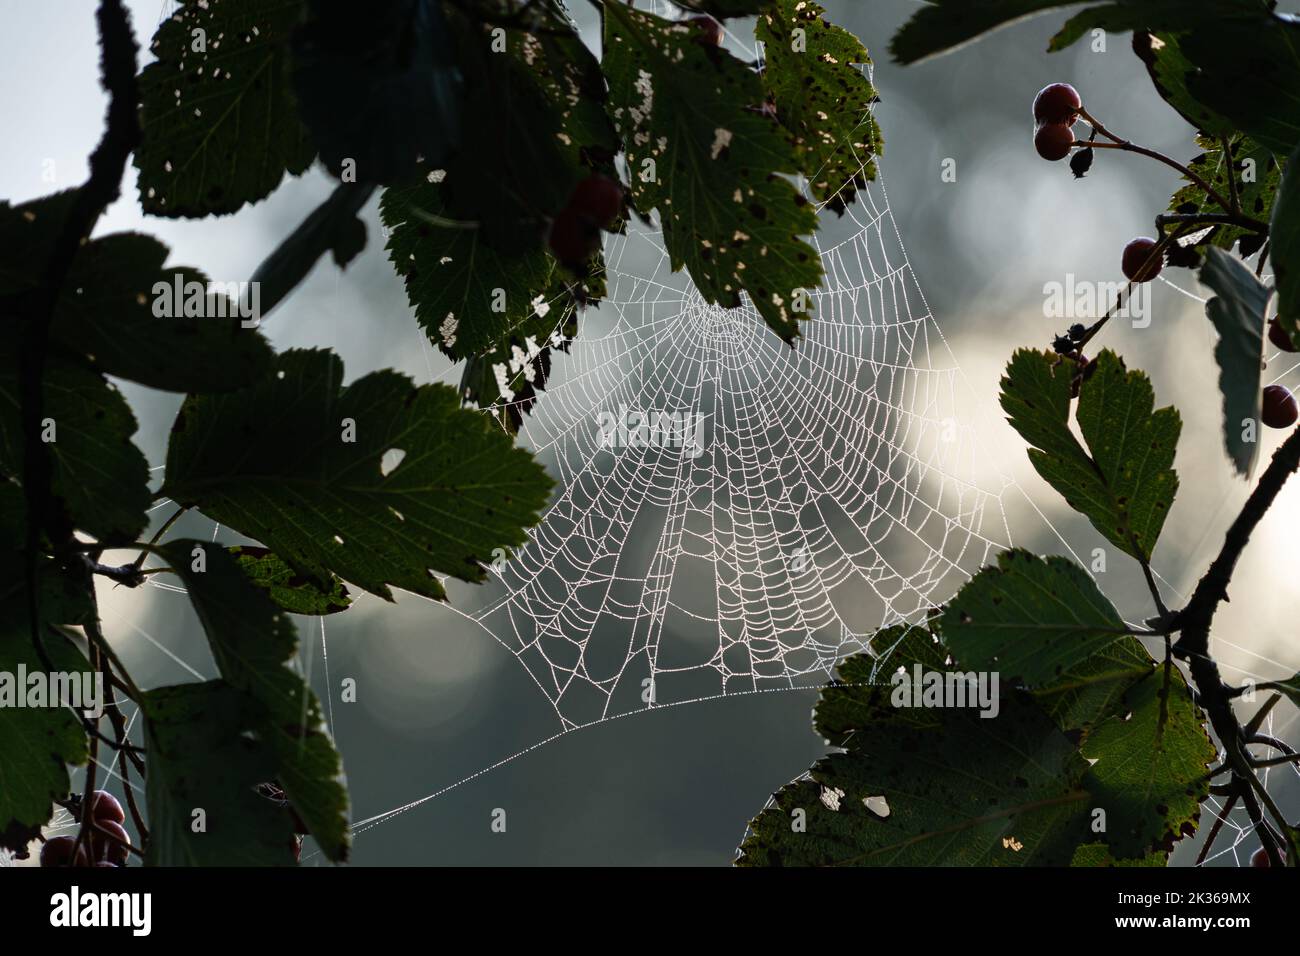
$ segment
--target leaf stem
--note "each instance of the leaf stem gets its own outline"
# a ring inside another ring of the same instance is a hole
[[[1095,148],[1117,149],[1140,154],[1156,160],[1178,171],[1204,191],[1206,195],[1227,212],[1234,212],[1234,206],[1199,175],[1170,157],[1155,150],[1135,144],[1114,134],[1082,108],[1078,112],[1096,131],[1112,141],[1112,143],[1091,142],[1086,145]]]

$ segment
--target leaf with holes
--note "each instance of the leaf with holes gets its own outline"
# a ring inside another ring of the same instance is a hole
[[[524,251],[502,252],[489,243],[481,230],[450,221],[444,200],[442,183],[426,180],[413,186],[387,188],[381,203],[381,216],[391,232],[387,247],[396,272],[404,279],[409,300],[415,309],[417,322],[430,338],[450,359],[462,359],[488,352],[520,326],[552,308],[546,294],[556,282],[558,266],[540,245]]]
[[[276,375],[251,388],[225,395],[191,396],[178,414],[169,445],[163,493],[262,543],[293,567],[326,588],[332,574],[390,600],[390,585],[440,600],[446,595],[434,572],[478,582],[495,548],[514,548],[526,540],[524,529],[537,523],[552,484],[540,465],[481,414],[461,408],[456,390],[443,385],[415,386],[407,377],[390,370],[371,373],[344,387],[342,361],[324,350],[292,350],[278,356]],[[390,450],[405,453],[399,464],[384,473],[384,457]]]
[[[1258,453],[1258,435],[1261,410],[1261,367],[1263,363],[1264,334],[1269,291],[1240,260],[1218,248],[1208,249],[1206,261],[1199,273],[1200,281],[1217,294],[1206,302],[1206,313],[1219,335],[1214,354],[1219,368],[1219,384],[1223,399],[1223,432],[1226,451],[1238,474],[1245,476],[1251,472]]]
[[[613,3],[605,8],[605,70],[609,79],[612,116],[625,143],[634,205],[644,214],[657,208],[672,269],[687,268],[704,299],[727,308],[739,307],[743,291],[769,326],[789,343],[798,333],[798,320],[811,318],[810,295],[821,279],[822,267],[815,250],[799,237],[813,233],[818,223],[812,206],[783,175],[800,172],[799,154],[789,132],[758,110],[766,97],[759,76],[728,52],[698,43],[693,25],[667,20]]]
[[[942,639],[964,667],[1000,672],[1003,681],[1022,683],[1030,687],[1043,687],[1055,681],[1095,653],[1120,639],[1128,628],[1087,572],[1066,557],[1040,558],[1027,551],[1018,549],[1000,553],[996,567],[986,567],[975,575],[947,605],[940,619]]]
[[[290,83],[288,39],[302,12],[302,0],[188,0],[160,25],[149,47],[157,59],[146,66],[139,76],[141,142],[134,155],[142,206],[147,214],[175,217],[194,217],[230,213],[273,192],[286,173],[297,176],[309,167],[315,152],[306,128],[300,122]]]
[[[568,21],[551,15],[545,28],[558,33],[545,41],[524,31],[495,28],[449,9],[448,16],[467,84],[460,149],[447,159],[446,172],[456,188],[444,196],[451,220],[476,223],[485,242],[500,253],[516,253],[541,247],[548,219],[565,206],[575,185],[590,173],[586,148],[593,148],[607,160],[612,160],[615,140],[590,120],[602,110],[604,87],[590,53],[581,44]],[[504,30],[504,51],[499,52],[495,29]]]
[[[854,34],[824,20],[824,8],[808,0],[778,0],[758,18],[755,34],[764,44],[766,60],[763,83],[780,123],[796,137],[803,174],[808,178],[813,195],[840,214],[876,174],[875,157],[882,153],[883,139],[871,109],[878,96],[870,81],[858,66],[871,63],[867,50]]]
[[[1115,857],[1130,859],[1140,857],[1153,850],[1170,850],[1174,842],[1194,831],[1201,803],[1209,794],[1206,772],[1218,754],[1203,724],[1204,718],[1179,670],[1171,666],[1157,671],[1130,690],[1125,700],[1126,711],[1097,726],[1083,745],[1083,755],[1094,762],[1083,782],[1098,807],[1106,811],[1106,831],[1099,836]]]
[[[248,580],[234,557],[221,547],[190,540],[175,540],[159,547],[156,552],[181,576],[202,625],[222,680],[244,698],[243,718],[274,759],[274,776],[329,860],[345,860],[348,851],[347,794],[342,782],[341,760],[324,728],[319,701],[300,676],[286,666],[297,650],[297,633],[289,616]],[[202,557],[201,565],[194,557],[196,550]]]
[[[844,683],[825,687],[817,706],[817,726],[844,750],[822,759],[801,779],[779,790],[772,805],[752,820],[737,863],[750,866],[811,865],[970,865],[995,866],[1067,865],[1081,841],[1093,839],[1086,824],[1090,796],[1077,785],[1088,767],[1051,719],[1027,695],[1003,693],[996,716],[987,719],[970,707],[914,708],[894,705],[890,686],[864,687],[858,678],[871,672],[872,661],[851,657],[840,671]],[[914,666],[935,669],[927,633],[919,628],[914,636],[920,657],[902,643],[888,659],[909,674]],[[790,826],[795,811],[802,811],[803,830]]]
[[[1148,562],[1179,484],[1172,466],[1182,420],[1171,406],[1153,411],[1154,397],[1149,379],[1140,371],[1127,371],[1122,360],[1113,352],[1105,349],[1084,372],[1076,416],[1087,450],[1070,430],[1071,382],[1078,370],[1074,362],[1049,353],[1025,349],[1015,351],[1001,382],[1001,405],[1010,423],[1031,447],[1028,456],[1039,474],[1113,544],[1142,561]]]
[[[350,607],[351,601],[347,589],[337,578],[332,579],[328,590],[319,588],[312,581],[297,573],[285,562],[268,549],[249,545],[238,545],[228,549],[250,582],[264,592],[280,608],[297,614],[318,616],[336,613]]]

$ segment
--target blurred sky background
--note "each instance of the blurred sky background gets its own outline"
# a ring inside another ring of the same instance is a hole
[[[857,32],[873,55],[885,145],[882,179],[916,278],[980,405],[971,415],[987,422],[987,473],[1015,475],[1034,501],[1007,503],[1017,544],[1060,553],[1052,525],[1083,555],[1103,540],[1038,479],[995,405],[999,372],[1015,346],[1045,346],[1069,321],[1044,318],[1043,284],[1067,278],[1118,282],[1120,250],[1134,236],[1147,235],[1179,182],[1176,172],[1139,157],[1102,153],[1088,178],[1075,182],[1064,163],[1046,164],[1032,150],[1029,106],[1036,91],[1050,81],[1069,81],[1108,128],[1185,161],[1196,153],[1192,130],[1156,96],[1125,35],[1111,35],[1103,53],[1083,43],[1056,55],[1042,52],[1069,11],[1058,11],[1002,30],[947,56],[905,69],[888,61],[887,41],[918,5],[910,0],[824,0],[832,20]],[[729,864],[748,818],[824,751],[808,720],[816,693],[795,691],[701,702],[607,722],[554,740],[356,836],[353,857],[357,864]],[[356,820],[365,820],[440,791],[544,740],[556,730],[552,709],[511,654],[456,617],[409,596],[392,606],[366,595],[347,613],[325,619],[335,735],[343,755]],[[1169,268],[1154,286],[1154,320],[1144,330],[1113,322],[1101,341],[1151,375],[1159,404],[1176,404],[1185,423],[1177,464],[1183,482],[1155,559],[1171,605],[1187,592],[1216,551],[1249,486],[1232,475],[1222,450],[1214,338],[1193,273]],[[1,0],[0,197],[16,203],[83,182],[107,101],[98,85],[94,3],[89,0]],[[329,345],[343,356],[349,381],[376,368],[396,367],[422,382],[459,378],[423,339],[382,246],[375,200],[366,208],[369,247],[344,273],[325,261],[263,327],[276,348]],[[1215,625],[1227,678],[1279,679],[1300,670],[1295,559],[1300,482],[1292,482],[1255,536]],[[243,277],[331,190],[319,167],[231,217],[191,221],[145,218],[139,210],[131,167],[122,194],[97,231],[146,230],[172,246],[170,263],[194,265],[219,280]],[[215,672],[184,596],[157,588],[105,590],[100,594],[106,629],[142,686],[211,676]],[[136,439],[152,465],[160,465],[178,397],[124,384],[141,424]],[[1136,568],[1115,557],[1100,583],[1129,619],[1152,613]],[[327,695],[319,620],[299,619],[304,667],[320,694]],[[174,4],[132,0],[129,5],[142,48]],[[1266,380],[1298,385],[1293,360],[1270,352]],[[177,526],[180,534],[211,538],[212,522],[190,515]],[[1297,737],[1295,710],[1278,707],[1274,734]],[[355,676],[362,691],[355,705],[337,701],[338,681]],[[489,815],[498,807],[508,810],[507,833],[492,834]],[[595,16],[576,0],[570,5],[590,36]],[[1294,810],[1299,791],[1291,774],[1279,792]],[[1265,431],[1261,454],[1270,455],[1282,433]],[[941,180],[943,161],[956,160],[956,182]],[[56,182],[42,179],[52,159]]]

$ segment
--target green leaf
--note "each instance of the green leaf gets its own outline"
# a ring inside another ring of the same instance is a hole
[[[280,608],[297,614],[319,616],[335,613],[346,609],[352,604],[346,588],[338,579],[333,579],[329,590],[321,590],[310,580],[298,574],[273,552],[261,547],[242,545],[233,546],[228,549],[250,582],[263,591]]]
[[[753,822],[740,850],[739,865],[1066,865],[1078,843],[1090,837],[1087,825],[1088,794],[1077,786],[1087,766],[1049,717],[1023,694],[1003,694],[997,717],[985,718],[972,708],[893,708],[889,686],[848,686],[849,678],[871,673],[871,662],[852,657],[840,672],[847,684],[826,687],[817,706],[818,726],[833,728],[832,742],[846,748],[819,761],[805,777],[783,788]],[[932,669],[928,635],[918,628],[916,638],[927,664],[914,658],[904,644],[887,659],[910,672],[915,664]],[[805,831],[791,827],[795,810],[804,812]]]
[[[45,671],[33,646],[24,591],[0,604],[0,811],[0,847],[25,856],[27,847],[51,818],[54,801],[68,798],[70,787],[67,764],[84,764],[88,758],[87,735],[70,709],[57,706],[15,706],[14,700],[4,700],[8,693],[26,694],[26,686],[15,686],[21,668],[29,676]],[[92,670],[88,661],[67,638],[46,628],[42,634],[43,644],[55,668],[62,673],[79,674]]]
[[[1211,248],[1199,273],[1200,280],[1217,294],[1206,303],[1206,313],[1219,335],[1214,355],[1220,371],[1219,380],[1224,412],[1223,432],[1227,453],[1237,472],[1245,477],[1251,472],[1257,456],[1261,398],[1261,373],[1266,312],[1270,292],[1240,260],[1218,248]],[[1250,441],[1246,437],[1247,426],[1251,426]]]
[[[1037,472],[1062,495],[1070,506],[1086,516],[1110,542],[1141,561],[1148,562],[1179,484],[1172,465],[1182,420],[1171,406],[1153,411],[1154,395],[1148,378],[1140,371],[1128,372],[1119,356],[1105,349],[1083,375],[1076,421],[1087,445],[1086,451],[1068,427],[1071,381],[1078,366],[1053,354],[1021,349],[1014,354],[1002,381],[1001,405],[1014,429],[1032,446],[1028,455]]]
[[[135,154],[141,203],[147,214],[175,217],[196,217],[233,212],[272,193],[286,173],[297,175],[309,166],[315,153],[307,131],[300,121],[290,85],[288,37],[302,14],[301,0],[223,0],[216,2],[188,0],[158,27],[150,47],[157,59],[145,67],[139,78],[141,142]]]
[[[1033,696],[1063,731],[1084,738],[1101,722],[1117,713],[1123,705],[1125,693],[1135,684],[1150,674],[1156,663],[1137,638],[1125,635],[1095,652],[1079,663],[1067,668],[1056,679],[1033,691]]]
[[[368,3],[364,17],[349,5],[327,0],[311,0],[293,37],[293,79],[303,121],[311,130],[325,166],[337,176],[350,161],[350,172],[360,183],[389,184],[408,178],[421,160],[440,165],[459,137],[461,119],[462,83],[441,3],[434,0],[383,0]]]
[[[1232,122],[1206,106],[1194,97],[1188,89],[1187,81],[1196,69],[1183,52],[1178,34],[1167,32],[1152,34],[1142,27],[1134,28],[1132,45],[1135,53],[1146,65],[1149,77],[1158,94],[1192,126],[1202,132],[1198,139],[1209,153],[1208,143],[1201,140],[1209,136],[1209,143],[1217,142],[1218,137],[1235,135],[1241,139]]]
[[[1127,626],[1085,570],[1066,557],[1039,558],[1026,550],[1016,549],[999,553],[997,567],[986,567],[971,578],[946,607],[940,620],[944,642],[964,667],[1001,673],[1003,681],[1018,682],[1030,687],[1046,687],[1123,636]]]
[[[575,185],[591,171],[582,147],[593,148],[611,162],[616,143],[605,120],[591,118],[601,111],[605,90],[593,57],[581,44],[568,21],[551,15],[545,28],[558,34],[544,39],[521,30],[505,30],[505,52],[498,52],[493,28],[453,10],[447,11],[467,84],[460,149],[448,159],[445,173],[456,188],[445,196],[449,219],[477,224],[485,242],[503,254],[540,248],[547,220],[565,206]]]
[[[462,359],[490,351],[518,327],[537,316],[538,309],[551,310],[546,294],[554,282],[559,268],[542,247],[502,252],[487,241],[481,229],[446,224],[449,220],[442,183],[425,180],[414,185],[386,189],[381,202],[381,217],[391,231],[387,249],[396,271],[405,281],[408,298],[416,313],[417,322],[435,344],[451,359]]]
[[[46,444],[52,465],[51,493],[70,518],[75,528],[109,544],[134,541],[147,523],[146,511],[151,501],[148,462],[131,441],[137,423],[127,402],[99,373],[61,356],[49,355],[44,368],[43,435],[52,438]],[[0,345],[0,472],[15,476],[22,475],[25,452],[16,336],[8,335]]]
[[[368,374],[343,389],[342,361],[325,350],[293,350],[278,356],[276,375],[256,386],[230,395],[192,396],[181,409],[169,443],[165,494],[264,544],[291,566],[326,587],[330,573],[383,597],[391,598],[389,584],[436,599],[446,595],[434,572],[470,581],[482,580],[495,548],[513,548],[526,541],[524,529],[536,523],[552,484],[540,465],[481,414],[460,408],[456,390],[442,385],[417,386],[391,369]],[[405,452],[400,462],[385,475],[381,463],[389,450]]]
[[[1208,182],[1224,197],[1230,196],[1229,173],[1238,181],[1239,200],[1243,213],[1264,222],[1268,220],[1280,178],[1280,171],[1271,151],[1240,135],[1231,138],[1233,163],[1226,159],[1221,141],[1198,135],[1198,144],[1206,151],[1188,162],[1189,168]],[[1211,244],[1225,250],[1240,242],[1242,256],[1253,254],[1265,239],[1263,235],[1235,225],[1224,224],[1213,227],[1196,245]],[[1169,210],[1175,213],[1218,213],[1220,209],[1201,187],[1190,181],[1172,195]],[[1246,170],[1250,171],[1250,180],[1245,179]]]
[[[157,548],[159,555],[181,576],[208,639],[214,659],[224,681],[244,698],[245,728],[250,727],[274,758],[274,774],[262,778],[263,783],[274,776],[328,859],[345,860],[348,848],[347,793],[342,783],[341,760],[324,728],[319,701],[298,675],[285,666],[297,650],[297,634],[291,619],[262,591],[252,585],[235,559],[221,547],[190,540],[175,540]],[[196,550],[201,555],[202,565],[195,559]]]
[[[1208,795],[1209,781],[1204,777],[1218,753],[1205,729],[1201,709],[1192,701],[1190,690],[1178,669],[1168,665],[1136,685],[1126,697],[1127,713],[1110,718],[1095,729],[1083,745],[1083,755],[1094,762],[1083,784],[1106,814],[1106,832],[1100,836],[1115,857],[1136,859],[1153,850],[1171,849],[1173,842],[1194,831],[1200,804]]]
[[[1116,859],[1110,855],[1108,847],[1103,843],[1080,845],[1069,865],[1073,867],[1167,867],[1169,854],[1165,851],[1156,851],[1136,859]]]
[[[876,176],[875,158],[883,150],[883,138],[871,109],[877,98],[876,90],[858,65],[872,62],[858,37],[824,19],[825,8],[809,0],[779,0],[758,19],[755,34],[764,44],[767,63],[763,75],[764,87],[782,125],[797,138],[802,173],[809,179],[812,194],[840,213],[856,198],[856,191]],[[802,29],[806,42],[795,50],[794,31]]]
[[[273,777],[277,764],[268,744],[256,736],[259,725],[247,697],[222,680],[158,688],[146,693],[142,702],[148,755],[146,786],[150,835],[145,864],[157,866],[293,866],[294,829],[291,816],[255,791],[255,787]],[[197,812],[202,811],[205,827],[196,833],[194,825]]]
[[[0,295],[10,295],[31,290],[38,285],[79,190],[68,189],[12,206],[7,201],[0,201]]]
[[[522,426],[522,415],[530,410],[549,379],[555,350],[566,352],[577,333],[577,307],[561,293],[557,293],[558,302],[545,316],[535,313],[521,325],[513,329],[489,352],[471,358],[465,363],[460,384],[460,394],[468,401],[492,410],[498,423],[513,435]]]
[[[89,572],[73,563],[82,561],[81,555],[72,556],[65,565],[42,553],[37,559],[40,617],[45,624],[80,626],[97,621],[96,609],[92,597]],[[26,615],[27,600],[25,555],[21,547],[27,533],[27,513],[23,489],[13,481],[0,476],[0,540],[14,543],[12,548],[0,553],[0,609]]]
[[[986,0],[977,4],[965,0],[937,0],[919,9],[891,40],[890,51],[897,63],[908,64],[948,51],[972,40],[986,32],[1054,8],[1074,5],[1078,0]]]
[[[1183,52],[1197,69],[1187,77],[1187,87],[1192,96],[1233,123],[1238,130],[1279,155],[1288,155],[1300,145],[1300,23],[1292,17],[1275,16],[1254,0],[1219,0],[1219,5],[1234,8],[1232,15],[1210,16],[1179,38]]]
[[[1270,244],[1269,259],[1272,264],[1278,296],[1278,323],[1291,337],[1293,341],[1300,341],[1300,181],[1300,147],[1288,160],[1273,208],[1270,226]]]
[[[625,142],[634,204],[643,214],[657,208],[672,269],[686,268],[706,301],[730,308],[741,306],[743,290],[769,326],[788,342],[798,334],[798,320],[811,317],[811,310],[800,311],[822,276],[821,264],[815,250],[799,237],[817,229],[816,211],[781,174],[795,174],[802,166],[789,134],[758,110],[765,96],[758,74],[727,52],[702,45],[692,24],[665,20],[616,3],[605,7],[605,66],[614,121]]]
[[[164,269],[168,248],[150,236],[124,232],[90,242],[76,256],[56,312],[50,336],[67,351],[88,357],[91,366],[103,372],[156,388],[179,392],[221,391],[246,386],[268,373],[274,354],[263,336],[238,315],[239,302],[208,288],[206,276],[187,268]],[[160,282],[166,285],[173,313],[160,315]],[[187,298],[195,305],[202,301],[202,315],[178,314]],[[195,283],[203,284],[202,297],[193,295]],[[184,298],[175,293],[184,289]]]
[[[1062,50],[1097,28],[1112,33],[1145,30],[1188,30],[1209,25],[1217,27],[1226,17],[1254,14],[1260,8],[1256,0],[1199,0],[1190,4],[1185,0],[1122,0],[1088,8],[1071,17],[1049,44],[1049,52]]]
[[[157,388],[181,392],[221,390],[246,385],[267,373],[273,352],[257,330],[243,327],[237,304],[209,287],[206,275],[187,267],[164,268],[169,248],[151,236],[134,233],[115,233],[83,244],[74,258],[57,303],[50,333],[53,346],[102,372]],[[0,204],[0,294],[31,290],[38,282],[76,191],[71,189],[12,207]],[[203,283],[201,294],[189,296],[185,283]],[[159,297],[158,283],[164,284],[168,299]],[[169,305],[171,314],[154,314]],[[173,294],[179,281],[181,296]]]

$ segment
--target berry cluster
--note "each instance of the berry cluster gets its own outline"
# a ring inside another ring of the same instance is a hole
[[[1074,124],[1081,118],[1093,125],[1093,136],[1075,156],[1071,164],[1076,177],[1082,177],[1091,165],[1093,146],[1098,129],[1115,140],[1084,110],[1079,92],[1067,83],[1053,83],[1039,91],[1032,104],[1035,124],[1034,146],[1039,155],[1048,161],[1058,161],[1068,156],[1078,143],[1073,131]],[[1131,283],[1148,283],[1160,274],[1164,264],[1163,243],[1147,236],[1132,239],[1124,248],[1121,259],[1122,272]],[[1266,426],[1287,429],[1300,419],[1300,407],[1291,391],[1282,385],[1269,385],[1262,391],[1261,420]],[[1056,337],[1052,346],[1057,353],[1074,357],[1082,364],[1087,364],[1079,349],[1088,337],[1081,326],[1074,326],[1067,335]],[[1276,347],[1287,352],[1300,352],[1274,317],[1268,325],[1268,339]],[[1131,143],[1120,142],[1122,148],[1133,148]]]
[[[548,241],[549,246],[558,261],[571,268],[581,267],[600,247],[600,231],[612,225],[622,212],[624,197],[622,186],[617,182],[599,174],[593,174],[582,181],[575,187],[565,207],[556,215],[551,224]]]
[[[1042,89],[1035,98],[1033,105],[1033,114],[1035,122],[1034,145],[1040,156],[1048,161],[1059,161],[1069,154],[1076,141],[1072,127],[1077,120],[1083,103],[1076,89],[1066,83],[1053,83]]]
[[[88,843],[78,846],[76,838],[71,836],[52,837],[45,841],[40,854],[40,866],[45,867],[89,866],[113,868],[125,865],[131,840],[124,827],[125,813],[117,799],[105,791],[96,789],[83,813],[90,814],[91,827]]]

